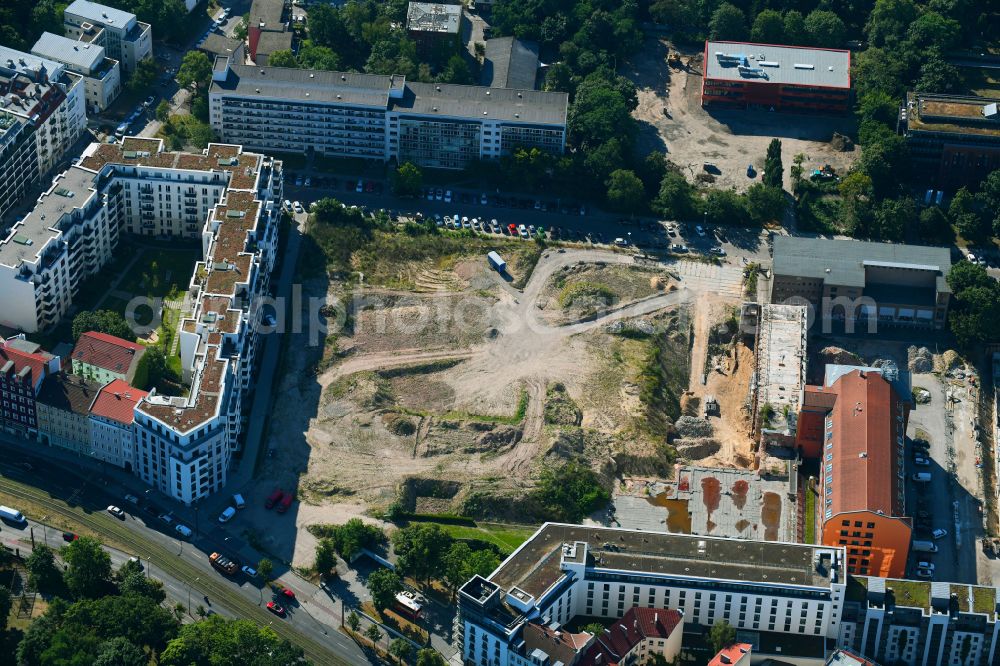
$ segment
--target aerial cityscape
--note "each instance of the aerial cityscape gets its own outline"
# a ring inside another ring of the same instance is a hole
[[[0,0],[0,666],[250,666],[394,664],[416,666],[1000,666],[1000,8],[993,3],[871,0],[858,3],[659,0],[105,0]]]

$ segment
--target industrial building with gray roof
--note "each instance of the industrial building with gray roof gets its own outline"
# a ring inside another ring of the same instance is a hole
[[[735,81],[745,81],[749,79],[763,79],[771,83],[838,88],[850,88],[850,51],[840,50],[719,41],[708,41],[706,45],[705,78]]]

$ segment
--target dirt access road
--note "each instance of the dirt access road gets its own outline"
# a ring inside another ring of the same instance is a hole
[[[828,144],[834,131],[853,135],[853,119],[849,117],[829,117],[751,110],[705,110],[701,105],[703,57],[701,51],[684,53],[685,68],[673,70],[666,65],[667,42],[649,38],[634,60],[623,71],[637,86],[639,103],[633,115],[640,123],[639,146],[640,155],[657,149],[666,152],[668,159],[682,168],[691,180],[703,171],[703,163],[714,163],[722,173],[715,176],[714,187],[744,189],[758,180],[747,177],[747,165],[753,164],[758,176],[762,169],[767,146],[773,138],[781,138],[786,191],[791,189],[789,170],[794,156],[799,153],[806,155],[804,165],[808,171],[829,163],[839,173],[845,173],[861,151],[838,152]]]

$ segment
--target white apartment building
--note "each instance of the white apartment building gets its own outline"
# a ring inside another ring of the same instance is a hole
[[[30,122],[34,127],[37,157],[38,175],[43,177],[56,167],[86,128],[85,84],[82,77],[69,71],[63,64],[41,57],[0,46],[0,109]]]
[[[135,434],[134,423],[135,407],[148,395],[146,391],[138,390],[119,378],[102,387],[91,407],[89,415],[92,455],[108,463],[130,471],[134,469],[135,461]]]
[[[214,130],[226,140],[269,151],[296,152],[314,151],[323,155],[409,162],[428,167],[461,169],[473,160],[498,158],[522,147],[561,153],[565,148],[568,96],[564,93],[442,84],[408,83],[403,77],[241,65],[219,56],[214,63],[213,82],[209,91],[210,120]]]
[[[38,177],[38,158],[37,147],[33,134],[35,125],[31,120],[0,109],[0,219],[30,192]]]
[[[119,95],[122,89],[122,81],[119,62],[106,56],[104,48],[98,44],[75,40],[45,32],[34,45],[31,52],[38,56],[62,63],[71,71],[83,77],[87,109],[94,114],[105,111]]]
[[[75,0],[64,11],[64,27],[67,38],[95,43],[105,48],[108,57],[119,62],[122,74],[127,77],[134,71],[139,61],[152,57],[152,33],[150,25],[137,20],[134,14],[86,0]]]

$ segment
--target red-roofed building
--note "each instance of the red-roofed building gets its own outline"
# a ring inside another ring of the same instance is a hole
[[[135,406],[149,393],[134,388],[120,378],[102,388],[90,409],[91,431],[94,455],[111,464],[130,470],[134,467],[135,447],[135,437],[133,425]]]
[[[747,643],[734,643],[734,644],[720,650],[710,662],[706,666],[748,666],[751,662],[752,645]]]
[[[41,350],[38,345],[20,338],[0,339],[0,428],[13,434],[34,438],[37,433],[37,419],[36,400],[43,381],[50,374],[58,373],[60,367],[59,358]]]
[[[119,379],[132,383],[135,379],[136,370],[145,351],[143,346],[114,336],[97,332],[86,332],[81,335],[72,352],[72,373],[103,384]]]
[[[659,653],[670,663],[679,655],[682,645],[683,615],[677,610],[633,607],[617,620],[597,636],[578,664],[582,666],[616,666],[626,664],[644,664],[652,654]]]

